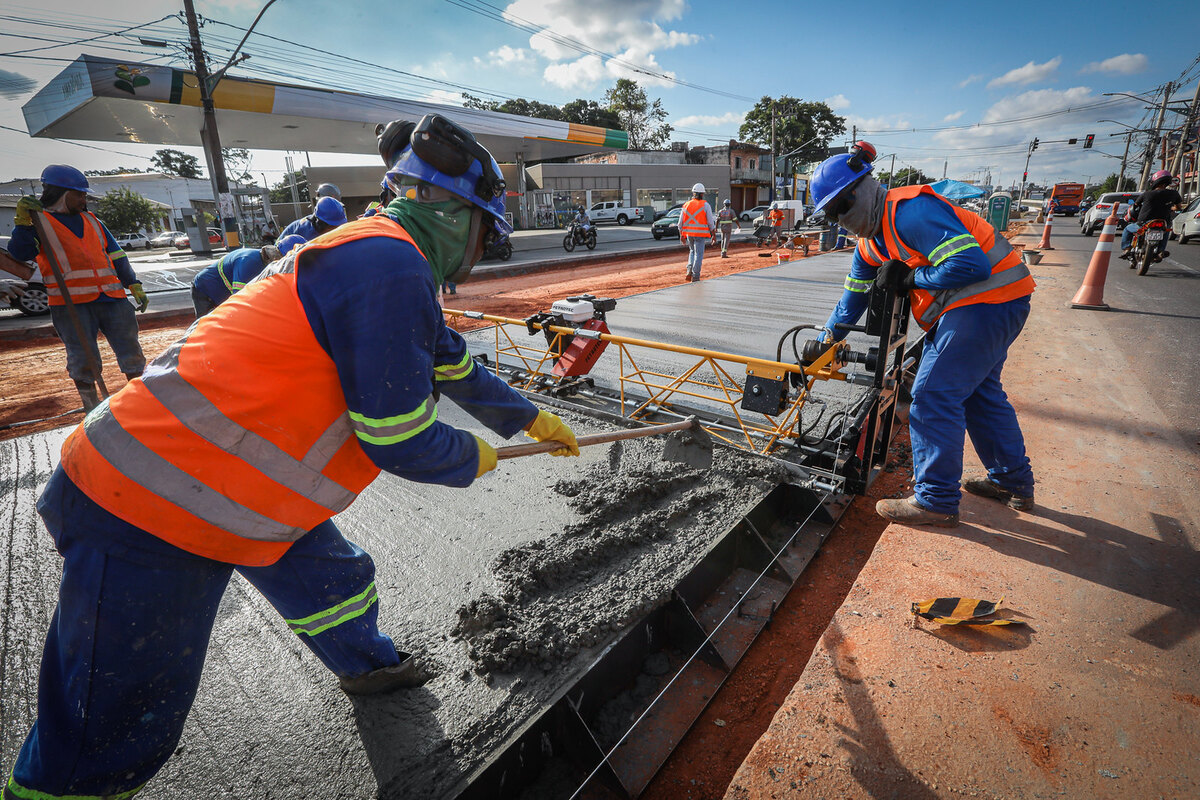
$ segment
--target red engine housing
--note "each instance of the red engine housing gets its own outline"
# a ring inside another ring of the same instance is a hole
[[[554,366],[553,374],[565,377],[574,377],[588,374],[608,345],[606,341],[576,335]],[[610,333],[605,321],[598,319],[590,319],[580,325],[579,330],[595,331],[606,334]]]

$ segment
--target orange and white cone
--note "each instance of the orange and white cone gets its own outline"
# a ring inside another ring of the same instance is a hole
[[[1046,213],[1045,223],[1041,241],[1038,247],[1044,250],[1054,249],[1050,243],[1050,239],[1053,214],[1052,209],[1048,209]]]
[[[1105,221],[1103,229],[1094,251],[1082,284],[1069,306],[1076,309],[1108,310],[1109,306],[1103,302],[1103,291],[1113,247],[1117,224],[1116,205],[1114,202],[1113,211]]]

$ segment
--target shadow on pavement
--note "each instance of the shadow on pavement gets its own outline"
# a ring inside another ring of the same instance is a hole
[[[445,770],[455,764],[450,743],[434,713],[441,703],[433,693],[422,687],[377,695],[352,697],[355,722],[378,787],[377,797],[381,800],[396,800],[412,797],[414,788],[426,789],[437,786],[445,790],[461,780],[462,774],[432,774],[438,770]]]

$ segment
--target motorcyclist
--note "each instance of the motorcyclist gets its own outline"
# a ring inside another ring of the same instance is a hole
[[[577,207],[576,216],[573,219],[573,223],[580,226],[581,233],[585,236],[592,229],[593,224],[584,206],[581,205]]]
[[[1135,222],[1126,226],[1122,234],[1122,252],[1119,258],[1128,259],[1132,257],[1132,244],[1134,236],[1150,221],[1161,220],[1169,225],[1176,211],[1182,207],[1183,198],[1171,185],[1174,176],[1167,170],[1160,170],[1152,176],[1149,190],[1143,194],[1137,203],[1138,210]],[[1159,248],[1166,247],[1166,236]],[[1166,253],[1164,249],[1160,256],[1165,257]]]

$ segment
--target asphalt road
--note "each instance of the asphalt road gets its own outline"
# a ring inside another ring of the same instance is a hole
[[[1143,382],[1151,399],[1180,424],[1193,446],[1200,447],[1200,420],[1196,400],[1200,383],[1200,270],[1200,240],[1181,246],[1177,241],[1169,242],[1169,258],[1152,266],[1146,276],[1140,276],[1115,254],[1119,252],[1119,236],[1105,282],[1104,299],[1111,311],[1081,311],[1077,313],[1104,314],[1111,334],[1133,370]],[[1080,233],[1076,216],[1054,222],[1051,241],[1055,251],[1047,252],[1043,264],[1069,258],[1071,263],[1087,265],[1099,237],[1085,237]],[[1114,375],[1112,380],[1121,381],[1122,375]]]

